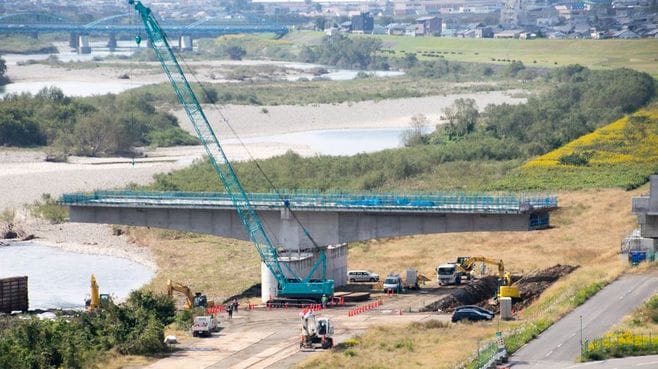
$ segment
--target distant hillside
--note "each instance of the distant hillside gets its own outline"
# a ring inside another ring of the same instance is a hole
[[[647,181],[648,176],[658,172],[658,103],[639,111],[598,129],[571,142],[566,145],[527,162],[505,179],[497,183],[494,187],[507,188],[526,188],[533,189],[550,188],[573,189],[592,187],[620,187],[630,189],[635,188]]]

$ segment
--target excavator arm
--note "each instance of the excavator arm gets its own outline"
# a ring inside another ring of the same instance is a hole
[[[274,276],[278,283],[278,295],[282,297],[319,299],[323,295],[332,296],[334,291],[334,280],[327,280],[324,275],[321,281],[311,281],[311,276],[321,262],[325,271],[325,257],[321,250],[321,256],[311,272],[304,279],[300,278],[285,264],[286,270],[292,279],[285,275],[279,260],[279,254],[266,232],[258,215],[248,199],[247,195],[210,124],[196,96],[186,78],[168,42],[165,34],[149,9],[139,1],[129,0],[129,4],[133,5],[144,24],[149,43],[169,80],[178,99],[193,126],[198,138],[203,145],[209,160],[216,172],[232,202],[239,216],[247,234],[259,253],[262,261]],[[141,38],[137,35],[136,40],[140,42]]]
[[[458,264],[458,269],[464,272],[471,272],[476,263],[481,262],[492,265],[496,265],[498,268],[498,274],[501,284],[498,295],[502,297],[508,297],[519,298],[520,294],[518,288],[512,285],[511,277],[510,273],[505,271],[503,260],[484,257],[480,256],[472,257],[465,258],[461,264]]]
[[[186,301],[184,305],[184,309],[191,309],[193,306],[193,299],[194,297],[189,287],[172,281],[168,279],[167,286],[168,296],[173,298],[173,292],[176,291],[182,293],[186,297]]]
[[[502,260],[478,256],[474,257],[470,257],[466,258],[462,263],[458,265],[462,271],[467,272],[471,272],[476,263],[481,262],[492,265],[496,265],[498,268],[498,272],[500,280],[505,280],[505,274],[504,264]]]

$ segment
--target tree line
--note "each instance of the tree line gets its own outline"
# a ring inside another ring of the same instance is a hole
[[[155,98],[149,94],[132,95],[134,94],[96,96],[87,98],[73,98],[65,96],[60,89],[52,87],[43,89],[36,94],[10,94],[0,100],[0,145],[25,147],[48,146],[49,153],[54,157],[64,158],[68,155],[101,156],[120,154],[130,154],[133,147],[149,145],[154,146],[167,146],[185,144],[194,144],[198,141],[181,129],[173,115],[156,111],[154,106]]]
[[[319,156],[304,158],[293,152],[272,158],[255,162],[233,163],[247,191],[271,191],[259,168],[263,168],[277,188],[292,189],[314,189],[320,191],[361,190],[385,190],[398,189],[411,181],[430,182],[441,176],[448,175],[446,168],[459,173],[459,167],[477,172],[470,163],[502,163],[491,170],[509,170],[505,163],[517,163],[530,157],[545,153],[639,108],[655,96],[656,89],[653,78],[648,74],[626,69],[595,71],[579,66],[569,66],[553,70],[543,77],[555,87],[528,99],[527,103],[516,105],[490,105],[480,111],[473,100],[461,99],[442,112],[447,123],[437,125],[434,132],[425,134],[425,127],[431,124],[425,117],[413,118],[411,129],[402,136],[406,147],[347,157]],[[192,191],[224,191],[210,165],[205,161],[173,173],[158,175],[152,189]]]
[[[165,295],[156,295],[150,292],[134,291],[130,295],[126,303],[119,305],[109,304],[94,312],[75,313],[71,316],[59,317],[53,320],[41,320],[37,318],[17,319],[3,319],[0,323],[0,369],[79,369],[97,367],[110,351],[114,350],[122,354],[143,355],[152,355],[165,352],[169,349],[164,342],[164,326],[174,321],[175,307],[173,300]]]

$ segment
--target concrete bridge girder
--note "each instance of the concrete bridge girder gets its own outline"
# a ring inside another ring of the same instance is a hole
[[[325,211],[315,212],[297,210],[296,215],[318,244],[325,245],[407,235],[455,232],[494,231],[528,231],[530,214],[476,214],[466,213],[460,214],[432,213],[387,213],[343,211]],[[148,207],[142,208],[114,207],[70,206],[70,220],[74,222],[82,222],[116,224],[153,227],[209,234],[244,240],[248,240],[242,222],[233,208],[220,209],[164,208]],[[303,230],[286,209],[258,210],[264,224],[276,239],[272,241],[288,250],[308,249],[314,247]]]

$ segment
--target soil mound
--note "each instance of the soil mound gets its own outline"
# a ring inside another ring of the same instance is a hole
[[[579,267],[577,266],[558,264],[547,269],[537,271],[524,276],[513,284],[519,287],[521,301],[515,304],[515,308],[522,308],[529,305],[546,289],[559,279],[569,274]]]
[[[435,311],[448,312],[452,311],[457,307],[464,305],[478,305],[483,303],[495,296],[498,286],[498,281],[497,277],[491,276],[482,278],[471,284],[455,290],[449,295],[423,308],[422,311]]]
[[[476,305],[488,307],[488,301],[495,296],[498,288],[498,278],[493,276],[489,276],[480,279],[471,284],[455,290],[449,295],[425,307],[420,311],[432,311],[451,312],[457,307],[464,305]],[[514,304],[516,309],[523,308],[532,303],[541,293],[555,282],[578,268],[578,266],[564,265],[559,264],[549,268],[533,272],[516,280],[513,284],[519,288],[521,299],[522,300]]]

